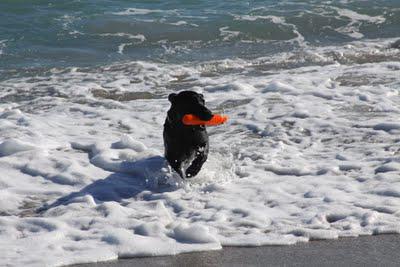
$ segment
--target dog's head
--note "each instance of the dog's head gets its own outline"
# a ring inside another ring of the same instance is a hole
[[[213,115],[211,111],[207,108],[205,106],[204,96],[193,91],[183,91],[177,94],[175,93],[170,94],[168,98],[171,103],[171,108],[168,116],[173,116],[169,119],[176,120],[181,120],[184,115],[189,114],[193,114],[203,120],[210,120]]]

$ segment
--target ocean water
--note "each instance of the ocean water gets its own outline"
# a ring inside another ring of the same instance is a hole
[[[314,240],[400,232],[400,4],[399,0],[385,1],[346,0],[330,1],[0,1],[0,245],[2,249],[1,266],[54,266],[140,256],[169,255],[234,246],[287,245]],[[193,90],[203,93],[210,110],[230,116],[227,125],[208,128],[210,139],[209,159],[197,177],[184,182],[171,170],[163,157],[162,127],[169,104],[167,95],[181,90]]]
[[[77,1],[1,1],[0,6],[1,78],[28,70],[37,71],[54,67],[77,66],[92,66],[108,64],[115,62],[138,60],[169,63],[198,62],[240,57],[246,59],[273,55],[279,52],[287,52],[312,46],[343,45],[354,40],[367,39],[393,38],[398,36],[400,26],[399,13],[399,2],[395,0],[373,1],[220,1],[124,1]]]

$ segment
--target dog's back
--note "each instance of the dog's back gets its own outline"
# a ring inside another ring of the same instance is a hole
[[[192,91],[184,91],[177,94],[169,94],[169,100],[172,106],[168,112],[164,127],[163,138],[164,136],[165,156],[172,168],[183,178],[189,178],[197,175],[207,158],[209,148],[208,135],[205,126],[187,126],[182,123],[182,119],[185,114],[193,114],[204,120],[210,120],[212,117],[212,112],[206,108],[203,96]]]

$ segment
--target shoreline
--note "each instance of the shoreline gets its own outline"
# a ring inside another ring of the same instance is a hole
[[[380,235],[341,238],[334,240],[319,240],[287,246],[234,247],[225,247],[221,250],[180,254],[172,256],[142,257],[138,258],[122,259],[114,261],[69,265],[69,267],[105,267],[152,266],[398,266],[400,259],[400,253],[397,252],[400,245],[400,235],[394,234],[384,234]]]

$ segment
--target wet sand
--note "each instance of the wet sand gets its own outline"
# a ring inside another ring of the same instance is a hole
[[[288,246],[239,247],[226,247],[222,250],[205,252],[182,254],[174,256],[150,257],[142,258],[122,259],[115,261],[87,264],[73,265],[75,267],[102,267],[155,266],[400,266],[400,235],[378,235],[376,236],[366,236],[355,238],[342,238],[338,240],[332,240],[314,241]]]

